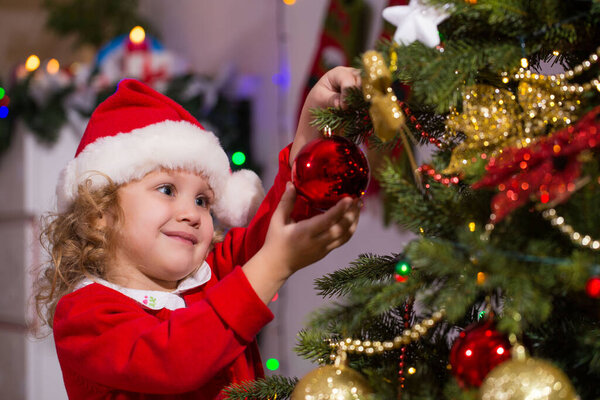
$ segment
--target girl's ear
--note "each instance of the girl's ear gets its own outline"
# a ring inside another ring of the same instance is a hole
[[[115,220],[115,216],[111,215],[111,211],[105,212],[107,211],[103,212],[99,212],[98,216],[94,222],[94,227],[99,230],[101,231],[105,231],[107,227],[112,226]]]
[[[97,218],[94,218],[91,224],[96,230],[101,231],[105,230],[108,225],[108,218],[106,218],[106,214],[99,212],[96,217]]]
[[[103,213],[99,213],[99,217],[96,219],[94,224],[96,229],[100,230],[104,230],[107,226],[108,224],[106,215]]]

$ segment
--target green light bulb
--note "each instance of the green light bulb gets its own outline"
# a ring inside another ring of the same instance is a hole
[[[237,151],[239,152],[235,152],[232,156],[232,162],[236,165],[242,165],[245,163],[246,159],[245,153]]]
[[[410,273],[412,269],[410,265],[407,261],[400,261],[396,264],[395,269],[396,273],[401,276],[406,276]]]
[[[266,361],[266,366],[268,370],[274,371],[278,369],[279,369],[279,362],[277,359],[271,358]]]

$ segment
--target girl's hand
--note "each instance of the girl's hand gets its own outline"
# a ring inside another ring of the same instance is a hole
[[[348,241],[355,231],[358,223],[360,207],[360,199],[343,198],[334,207],[323,213],[298,222],[293,221],[290,217],[296,196],[295,189],[292,184],[288,183],[284,194],[272,217],[263,248],[267,252],[274,258],[282,271],[288,276],[300,269],[305,267],[323,258],[330,252]]]
[[[299,222],[294,221],[289,217],[293,209],[296,195],[293,185],[289,182],[277,208],[272,216],[264,245],[255,256],[244,265],[243,269],[251,285],[264,302],[268,303],[284,282],[295,272],[323,258],[330,252],[348,241],[356,230],[359,218],[361,199],[342,198],[334,207],[323,213]]]
[[[320,132],[310,124],[312,118],[310,110],[316,108],[338,107],[345,108],[346,104],[344,103],[343,98],[350,87],[361,86],[360,71],[356,69],[347,67],[336,67],[327,72],[310,91],[306,99],[302,109],[295,137],[290,153],[290,166],[292,165],[295,158],[302,147],[307,143],[322,136]]]

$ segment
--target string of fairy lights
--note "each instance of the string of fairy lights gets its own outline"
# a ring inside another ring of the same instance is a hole
[[[405,330],[399,335],[390,340],[379,341],[377,340],[364,340],[348,337],[338,341],[329,340],[329,345],[331,349],[330,360],[335,360],[340,353],[348,353],[363,354],[369,356],[380,355],[386,352],[400,349],[399,373],[398,371],[399,384],[403,387],[405,378],[404,375],[406,346],[411,343],[420,339],[432,328],[443,319],[446,310],[442,309],[435,312],[429,317],[409,327],[407,315],[405,315]],[[415,366],[409,366],[405,371],[410,375],[417,372]],[[410,306],[406,305],[405,311],[408,315]]]

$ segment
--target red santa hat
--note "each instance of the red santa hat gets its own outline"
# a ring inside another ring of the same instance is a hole
[[[110,177],[117,185],[140,179],[157,168],[182,169],[203,174],[207,179],[215,195],[215,201],[212,210],[217,219],[226,226],[244,226],[252,218],[264,196],[264,192],[259,177],[251,170],[242,170],[232,173],[229,166],[229,160],[214,134],[205,130],[199,122],[176,102],[135,80],[127,79],[120,82],[115,93],[99,105],[91,116],[73,160],[62,170],[57,187],[58,211],[66,211],[77,195],[78,186],[89,179],[94,190],[108,184],[102,174]]]

